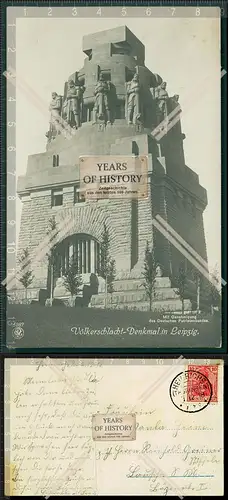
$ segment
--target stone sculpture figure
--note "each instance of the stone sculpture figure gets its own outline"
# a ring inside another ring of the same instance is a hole
[[[180,95],[176,94],[172,97],[172,100],[176,103],[180,102],[179,101],[179,96]]]
[[[97,294],[98,294],[99,283],[97,275],[95,273],[91,273],[90,276],[90,285],[91,293],[92,295]]]
[[[77,79],[75,83],[72,79],[68,81],[67,96],[66,98],[67,102],[67,121],[72,127],[77,129],[81,124],[81,116],[82,102],[83,94],[85,89],[80,83]]]
[[[67,99],[65,99],[62,105],[62,118],[67,121],[68,106],[68,102]]]
[[[162,270],[160,266],[161,265],[157,265],[156,270],[156,276],[157,278],[162,277],[163,273],[162,274]]]
[[[137,73],[135,73],[131,81],[127,83],[127,97],[126,101],[127,107],[126,105],[127,113],[127,118],[128,124],[136,123],[134,124],[140,123],[141,119],[140,106],[140,90],[139,77]]]
[[[49,135],[51,136],[55,135],[58,131],[58,126],[60,122],[60,118],[62,105],[62,96],[58,95],[56,92],[52,92],[52,98],[51,102],[49,106],[50,116],[50,130]]]
[[[154,95],[154,96],[156,103],[156,111],[158,124],[162,122],[167,116],[167,100],[169,97],[166,87],[167,86],[166,82],[162,82],[159,86],[155,88]]]
[[[95,87],[94,96],[95,94],[94,114],[94,123],[96,123],[98,119],[103,120],[109,124],[111,123],[110,114],[110,105],[109,100],[110,96],[111,88],[110,82],[108,82],[104,79],[104,75],[102,74],[101,73],[98,81]]]

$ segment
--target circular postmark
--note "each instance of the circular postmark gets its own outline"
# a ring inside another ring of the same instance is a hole
[[[24,335],[24,329],[20,326],[16,326],[18,327],[13,328],[12,333],[13,337],[16,339],[21,339]]]
[[[171,400],[176,408],[184,412],[193,413],[201,411],[207,407],[211,400],[212,396],[212,386],[210,382],[206,376],[199,371],[191,370],[187,370],[182,372],[175,376],[171,383],[169,391]]]

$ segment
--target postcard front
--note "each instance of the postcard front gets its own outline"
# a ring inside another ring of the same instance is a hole
[[[218,360],[150,359],[70,359],[40,358],[32,359],[5,359],[5,494],[10,496],[101,495],[117,495],[200,496],[223,495],[223,362]],[[214,373],[214,383],[210,376]]]
[[[109,6],[103,8],[87,7],[52,7],[50,16],[46,7],[28,7],[26,16],[23,8],[8,8],[8,34],[15,37],[16,52],[8,50],[8,66],[11,70],[6,73],[9,97],[7,102],[10,124],[8,132],[8,272],[4,283],[7,288],[7,348],[152,348],[186,348],[221,347],[221,283],[220,266],[221,241],[220,186],[221,182],[220,121],[220,9],[202,6],[200,13],[193,7],[161,8],[128,7],[123,9]]]

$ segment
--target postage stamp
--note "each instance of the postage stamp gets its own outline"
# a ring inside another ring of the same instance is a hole
[[[212,387],[212,395],[210,403],[218,403],[218,373],[219,365],[201,365],[203,366],[195,365],[189,365],[188,367],[189,373],[187,395],[187,400],[190,402],[194,400],[198,397],[198,400],[200,400],[200,396],[199,392],[197,393],[198,389],[197,384],[197,379],[192,376],[194,372],[198,372],[206,376],[210,383]]]
[[[189,413],[193,413],[201,411],[206,408],[209,404],[211,400],[212,396],[212,386],[207,376],[196,370],[191,370],[189,369],[183,372],[182,372],[175,376],[171,383],[170,388],[170,397],[175,407],[184,412]]]
[[[136,415],[132,414],[127,415],[105,414],[97,414],[92,416],[92,434],[93,440],[98,441],[131,441],[136,439]]]

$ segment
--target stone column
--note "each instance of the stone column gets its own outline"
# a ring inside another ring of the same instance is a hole
[[[86,263],[87,259],[87,247],[86,240],[83,240],[82,244],[83,252],[83,258],[82,262],[83,268],[83,273],[84,273],[88,272],[86,271],[87,265]]]
[[[89,273],[89,254],[90,250],[89,245],[89,241],[87,238],[86,243],[86,272]]]
[[[91,240],[91,273],[95,273],[95,241],[93,240]]]
[[[79,259],[79,267],[81,273],[82,271],[82,242],[80,239],[78,243]]]
[[[69,259],[71,259],[73,255],[73,244],[70,244],[69,249]]]

